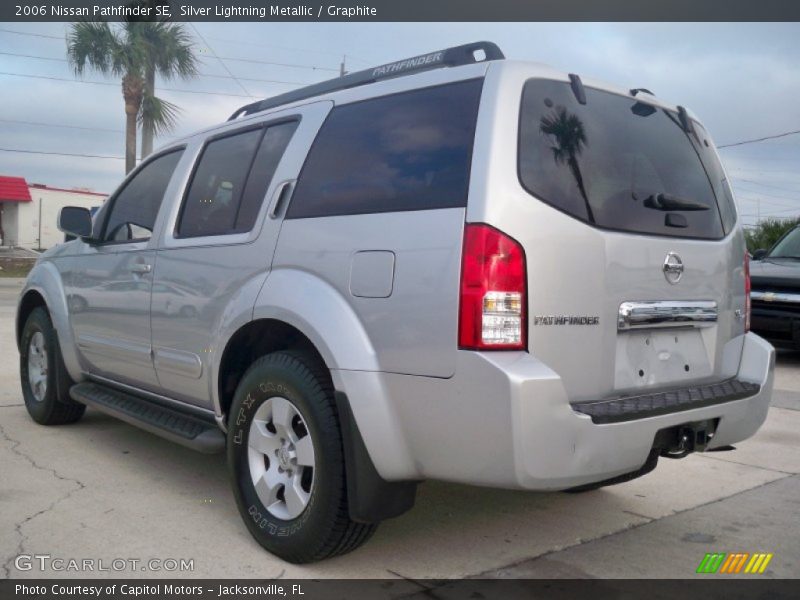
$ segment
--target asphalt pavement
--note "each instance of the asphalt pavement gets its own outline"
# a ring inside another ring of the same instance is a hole
[[[426,578],[485,577],[692,577],[706,552],[768,552],[774,555],[763,576],[800,578],[800,353],[779,353],[774,401],[765,425],[754,438],[738,444],[735,451],[692,455],[682,460],[662,460],[654,472],[633,482],[583,494],[518,492],[430,482],[420,486],[415,508],[403,516],[383,523],[372,540],[351,554],[309,566],[290,565],[263,551],[251,538],[237,512],[229,486],[224,457],[197,454],[90,409],[78,424],[51,428],[38,426],[28,417],[21,398],[13,320],[21,280],[0,279],[0,577],[124,576],[171,577],[403,578],[412,589]],[[55,570],[50,559],[90,560],[94,569],[80,573]],[[18,556],[50,555],[44,572],[35,560],[29,571]],[[122,572],[108,568],[115,559],[127,561]],[[167,571],[182,559],[191,570]]]

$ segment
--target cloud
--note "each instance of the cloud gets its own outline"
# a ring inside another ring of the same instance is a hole
[[[203,46],[203,77],[193,82],[159,82],[161,96],[183,108],[176,136],[223,122],[236,108],[255,99],[235,95],[265,97],[292,89],[292,85],[254,81],[249,79],[313,82],[334,76],[344,55],[349,71],[483,38],[497,42],[509,58],[542,61],[562,70],[628,87],[648,87],[668,101],[688,106],[701,118],[718,145],[800,128],[800,77],[795,63],[800,51],[800,25],[792,23],[419,23],[199,23],[195,25],[214,51]],[[87,73],[86,79],[107,81],[113,85],[101,86],[0,75],[4,92],[1,118],[112,129],[106,132],[16,125],[0,121],[2,147],[122,156],[124,152],[124,113],[118,81]],[[753,214],[760,198],[761,214],[787,215],[784,204],[800,206],[800,136],[776,141],[721,150],[744,214]],[[89,187],[110,192],[123,176],[124,161],[61,158],[0,153],[0,171],[53,185]],[[0,49],[5,52],[64,58],[64,40],[0,33]],[[0,71],[73,79],[67,63],[0,56]],[[6,28],[63,37],[66,24],[14,24]],[[220,96],[163,91],[164,87],[217,92]],[[242,80],[240,86],[212,54],[224,56],[227,68]],[[230,58],[278,63],[283,65],[236,61]],[[764,185],[778,185],[786,190],[772,189]]]

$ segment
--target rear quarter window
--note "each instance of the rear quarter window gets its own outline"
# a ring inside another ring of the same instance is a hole
[[[697,125],[694,133],[685,133],[677,113],[659,108],[632,97],[586,87],[586,103],[582,105],[576,99],[568,82],[533,79],[525,83],[521,105],[518,162],[520,182],[531,194],[569,215],[602,228],[628,232],[705,239],[720,239],[733,227],[735,216],[730,190],[723,178],[723,171],[712,149],[706,143],[704,130]]]
[[[367,100],[334,108],[321,129],[308,155],[287,213],[287,218],[299,218],[459,207],[466,206],[472,151],[482,80],[470,80]]]

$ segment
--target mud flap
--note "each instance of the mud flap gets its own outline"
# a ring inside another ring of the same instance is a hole
[[[417,481],[403,482],[387,482],[381,478],[374,466],[354,418],[346,394],[336,391],[335,397],[343,440],[349,512],[352,521],[364,523],[377,523],[383,520],[401,515],[413,507],[416,493]]]

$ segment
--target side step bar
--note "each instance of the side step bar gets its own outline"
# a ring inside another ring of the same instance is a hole
[[[226,443],[224,435],[217,425],[181,411],[163,406],[141,397],[104,385],[92,382],[83,382],[70,387],[70,396],[76,401],[96,409],[149,432],[197,451],[208,454],[218,453],[224,451]]]

